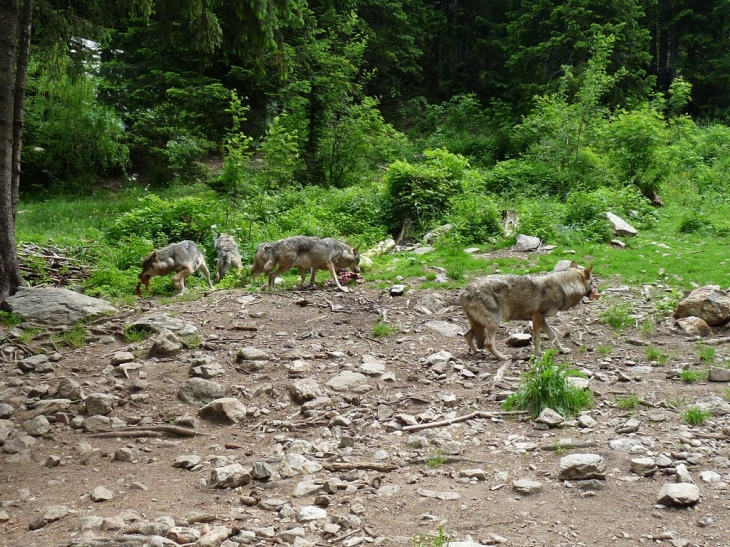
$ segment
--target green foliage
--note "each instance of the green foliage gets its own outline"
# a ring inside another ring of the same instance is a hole
[[[482,191],[477,190],[474,183],[467,183],[465,191],[455,195],[450,198],[448,222],[455,226],[455,231],[463,243],[494,242],[503,232],[501,221],[501,212],[493,198]],[[469,172],[466,178],[470,179],[474,177],[474,172]]]
[[[111,241],[119,241],[126,237],[131,238],[136,237],[148,239],[158,248],[173,242],[187,240],[199,241],[212,234],[211,227],[223,223],[223,213],[214,200],[197,197],[186,197],[164,200],[153,193],[139,199],[139,207],[122,215],[111,223],[106,232],[107,238]]]
[[[529,371],[524,375],[521,383],[516,392],[509,396],[502,404],[503,410],[527,410],[533,418],[538,416],[545,408],[550,408],[558,412],[565,417],[571,416],[580,410],[591,406],[593,400],[589,391],[578,389],[566,382],[567,376],[583,376],[576,370],[568,369],[565,364],[555,365],[554,360],[555,350],[547,350],[542,358],[533,360]]]
[[[707,344],[701,342],[696,345],[696,347],[700,361],[706,364],[710,365],[714,364],[717,356],[716,348]]]
[[[627,395],[622,397],[618,397],[615,402],[615,406],[620,409],[630,411],[635,410],[641,399],[635,393],[631,393]]]
[[[680,373],[680,377],[684,383],[694,383],[706,377],[707,373],[703,371],[696,371],[687,369],[683,369]]]
[[[463,190],[461,180],[469,164],[462,156],[454,155],[443,149],[424,151],[424,162],[417,165],[398,160],[390,165],[385,175],[386,191],[392,207],[389,220],[391,230],[398,230],[405,219],[411,219],[418,230],[426,229],[430,223],[436,221],[449,211],[449,199]]]
[[[75,79],[65,75],[55,75],[36,66],[30,70],[26,103],[25,128],[23,138],[23,189],[35,192],[49,191],[48,185],[52,185],[57,190],[75,191],[84,190],[101,175],[125,169],[129,162],[129,152],[126,142],[127,137],[122,122],[112,108],[102,106],[95,101],[96,82],[93,78],[83,75]]]
[[[374,324],[371,332],[373,336],[378,337],[385,337],[390,336],[397,333],[398,331],[397,327],[386,321],[380,320]]]
[[[432,534],[418,535],[413,538],[413,547],[447,547],[453,538],[450,534],[446,533],[443,526],[439,526],[437,534]]]
[[[447,461],[446,454],[440,450],[436,450],[431,453],[427,462],[428,466],[435,469],[440,467],[444,465]]]
[[[610,355],[613,351],[613,347],[611,346],[602,345],[598,347],[598,351],[601,356],[606,356]]]
[[[70,347],[77,348],[83,347],[86,343],[86,339],[88,335],[88,332],[82,324],[78,324],[70,329],[63,332],[58,336],[58,340]]]
[[[698,407],[690,407],[685,410],[682,416],[686,423],[690,425],[697,426],[701,426],[711,417],[711,413],[702,409]]]
[[[18,326],[22,323],[22,318],[18,315],[13,313],[0,310],[0,323],[6,327],[11,328]]]
[[[522,196],[536,197],[544,194],[555,195],[559,193],[563,185],[562,179],[558,173],[548,165],[539,161],[532,161],[525,159],[509,159],[496,164],[494,168],[485,173],[484,181],[486,192],[502,195],[508,198]]]
[[[39,335],[44,331],[38,327],[29,327],[22,330],[22,331],[18,337],[19,341],[25,344],[29,344]]]
[[[625,302],[620,302],[602,311],[599,316],[602,322],[610,326],[619,331],[634,325],[634,320],[630,316],[634,311],[632,304]]]
[[[645,348],[645,352],[646,356],[649,361],[655,362],[663,366],[668,362],[669,358],[667,354],[660,351],[653,347],[649,346],[650,347]]]
[[[151,333],[146,330],[130,324],[125,324],[124,329],[123,335],[126,342],[139,342],[144,340],[150,337]]]

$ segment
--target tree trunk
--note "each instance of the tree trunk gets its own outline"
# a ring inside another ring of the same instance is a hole
[[[13,194],[13,153],[16,80],[16,55],[19,19],[19,0],[0,0],[0,26],[3,30],[0,34],[0,303],[22,284],[19,268],[15,240],[15,209],[17,202]]]
[[[13,141],[12,210],[13,219],[16,218],[19,200],[19,184],[21,172],[21,154],[24,122],[25,104],[25,97],[27,85],[27,77],[30,53],[30,44],[35,0],[24,0],[18,30],[20,37],[18,49],[15,87],[13,126]]]

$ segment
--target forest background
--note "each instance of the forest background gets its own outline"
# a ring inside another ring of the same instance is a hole
[[[212,240],[218,230],[235,234],[249,264],[257,244],[293,234],[339,237],[365,249],[388,237],[416,238],[447,222],[454,228],[440,239],[429,266],[441,260],[454,283],[475,266],[462,251],[469,244],[483,249],[510,246],[515,238],[502,232],[501,210],[517,210],[521,232],[577,252],[578,258],[603,260],[603,272],[623,272],[634,282],[670,281],[679,287],[710,281],[724,262],[713,252],[687,260],[677,253],[649,267],[639,259],[656,237],[670,235],[688,244],[726,247],[730,229],[727,213],[730,158],[730,1],[606,0],[401,1],[201,0],[98,3],[35,1],[31,35],[16,242],[55,245],[90,268],[85,291],[110,298],[131,298],[140,259],[153,249],[184,238],[197,241],[214,262]],[[650,236],[630,242],[622,258],[608,256],[611,229],[604,215],[610,209]],[[224,279],[223,286],[245,286],[250,280],[243,274]],[[169,284],[155,279],[152,293],[169,294]],[[42,283],[44,263],[25,264]],[[515,267],[540,269],[544,263]]]

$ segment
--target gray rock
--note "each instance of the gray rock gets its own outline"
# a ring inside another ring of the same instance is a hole
[[[216,526],[210,531],[199,538],[194,544],[195,547],[220,547],[225,540],[232,535],[232,530],[229,528],[220,526]]]
[[[607,467],[605,459],[601,456],[596,454],[571,454],[561,458],[560,463],[559,479],[564,480],[604,479],[605,479]]]
[[[243,347],[238,349],[237,356],[237,361],[264,361],[269,359],[269,355],[264,351],[257,348],[251,347]]]
[[[662,486],[658,495],[658,503],[669,506],[684,506],[691,505],[699,501],[700,492],[698,487],[694,484],[682,483],[667,483]]]
[[[188,404],[202,404],[209,403],[216,399],[220,399],[225,397],[225,389],[221,384],[201,378],[190,378],[181,386],[178,392],[178,398]]]
[[[307,522],[321,520],[327,518],[327,511],[321,507],[313,506],[303,506],[299,511],[296,519],[300,522]]]
[[[708,374],[708,381],[713,382],[730,382],[730,368],[719,367],[715,366],[710,366]]]
[[[161,331],[155,338],[149,351],[147,356],[148,358],[157,357],[165,358],[174,356],[180,353],[184,347],[178,336],[171,331]]]
[[[631,470],[636,474],[640,476],[650,476],[655,474],[658,468],[657,467],[655,458],[649,457],[644,457],[640,458],[635,458],[631,460]]]
[[[309,460],[304,456],[300,454],[287,454],[282,459],[281,465],[279,472],[282,478],[288,478],[300,475],[305,475],[318,472],[322,469],[322,465],[317,462]]]
[[[390,289],[389,293],[391,297],[395,297],[403,295],[406,289],[406,286],[402,284],[394,284]]]
[[[539,237],[529,236],[522,234],[518,234],[515,245],[512,248],[513,251],[518,252],[532,252],[537,251],[540,247],[542,242]]]
[[[627,437],[620,437],[622,438],[613,439],[609,441],[609,445],[611,449],[622,452],[642,452],[645,448],[643,444],[639,439]]]
[[[694,484],[694,481],[687,467],[683,462],[675,467],[675,471],[677,478],[677,482],[682,483]]]
[[[160,333],[167,331],[180,334],[193,334],[198,331],[198,326],[179,318],[174,318],[166,314],[157,312],[153,312],[145,315],[133,322],[131,326],[147,332]]]
[[[100,486],[95,488],[90,495],[92,501],[97,502],[101,502],[113,500],[114,496],[112,492],[104,487]]]
[[[456,337],[460,335],[461,331],[460,327],[456,324],[444,321],[429,321],[425,323],[425,327],[447,337]]]
[[[191,375],[202,378],[207,379],[219,376],[225,373],[224,367],[213,359],[208,357],[204,358],[193,359],[191,369]]]
[[[521,479],[513,481],[512,486],[513,490],[520,493],[529,495],[530,494],[538,493],[542,491],[542,482],[536,481],[529,479]]]
[[[445,224],[428,232],[424,235],[422,239],[424,243],[431,244],[437,240],[440,236],[451,231],[454,227],[450,224]]]
[[[15,410],[13,406],[7,403],[0,403],[0,419],[7,419],[13,416]]]
[[[49,360],[47,355],[43,354],[38,354],[25,358],[18,362],[17,366],[21,371],[26,372],[30,372],[38,370],[39,372],[45,369],[49,364]]]
[[[292,399],[299,404],[314,400],[321,396],[321,389],[317,381],[312,378],[305,378],[295,382],[289,386],[289,392]]]
[[[532,335],[525,333],[514,333],[509,335],[505,342],[508,347],[524,347],[530,345],[532,341]]]
[[[349,371],[343,371],[329,380],[325,385],[336,391],[345,391],[354,389],[364,384],[367,384],[367,377],[360,373]]]
[[[374,355],[361,355],[361,364],[358,368],[357,371],[368,376],[381,376],[385,371],[385,363]]]
[[[702,319],[698,317],[691,316],[689,317],[677,319],[676,323],[686,334],[693,336],[699,336],[704,337],[711,336],[713,332],[709,325]]]
[[[126,422],[122,419],[117,417],[111,417],[99,415],[95,415],[83,420],[83,429],[90,433],[97,433],[108,432],[122,428],[127,426]]]
[[[137,451],[127,447],[123,447],[116,450],[114,456],[114,461],[127,462],[132,462],[135,460]]]
[[[41,512],[40,515],[29,524],[29,530],[36,530],[44,527],[53,522],[60,520],[69,514],[69,508],[63,505],[54,505],[45,507]]]
[[[459,476],[462,477],[471,479],[474,478],[481,481],[485,481],[489,478],[487,474],[484,470],[479,468],[475,469],[465,469],[459,471]]]
[[[121,351],[115,353],[112,357],[110,363],[114,367],[134,361],[135,357],[133,353],[126,351]]]
[[[609,212],[605,213],[607,219],[611,222],[614,233],[620,236],[629,236],[629,237],[637,235],[638,231],[621,218],[613,213]]]
[[[730,414],[730,403],[719,397],[710,397],[710,398],[697,402],[693,406],[697,407],[704,411],[709,412],[714,416],[725,416]]]
[[[198,413],[199,417],[203,418],[208,420],[234,424],[244,420],[246,416],[246,409],[242,402],[235,398],[220,398],[212,401],[201,408]]]
[[[418,297],[418,305],[426,309],[430,313],[436,313],[440,311],[447,306],[446,305],[445,301],[441,294],[435,293],[427,293],[423,295]]]
[[[598,423],[595,419],[588,415],[580,415],[577,419],[578,425],[583,428],[593,428],[597,427]]]
[[[311,372],[312,368],[312,364],[306,360],[298,359],[290,362],[287,368],[287,373],[290,378],[300,378],[307,374]]]
[[[234,488],[246,485],[251,482],[251,474],[241,465],[237,463],[217,468],[211,470],[209,485],[213,488],[219,489],[228,488]]]
[[[60,399],[77,400],[83,397],[82,389],[80,384],[77,381],[70,378],[63,378],[60,383],[56,392],[56,397]]]
[[[33,417],[43,414],[44,415],[52,415],[63,412],[68,412],[70,409],[73,402],[69,399],[46,399],[38,402],[32,412]]]
[[[114,408],[114,399],[111,395],[103,393],[93,393],[88,395],[85,401],[85,407],[86,411],[89,416],[106,416],[111,413]]]
[[[40,415],[27,421],[23,422],[23,428],[28,435],[35,436],[42,436],[50,432],[51,428],[50,424],[44,415]]]
[[[718,473],[714,471],[709,470],[705,470],[700,473],[700,477],[704,483],[715,484],[723,482],[722,476]]]
[[[534,422],[545,424],[552,428],[556,427],[565,422],[565,420],[562,415],[550,408],[544,408]]]
[[[641,425],[640,421],[634,418],[629,418],[627,421],[617,427],[616,431],[621,434],[625,434],[632,433],[638,431]]]
[[[25,321],[32,321],[37,323],[53,325],[70,325],[103,315],[116,313],[116,309],[103,300],[86,296],[70,290],[58,288],[43,288],[35,287],[31,288],[19,287],[15,295],[8,296],[2,305],[2,309],[20,316]]]
[[[262,461],[254,462],[251,473],[254,480],[265,481],[269,480],[273,475],[275,470],[267,463]]]
[[[181,455],[176,458],[171,467],[186,469],[188,470],[192,469],[200,463],[202,459],[199,455]]]
[[[36,439],[28,435],[20,435],[6,441],[3,447],[4,452],[11,454],[16,454],[27,451],[31,447],[36,444]]]
[[[707,325],[712,326],[720,324],[726,321],[730,318],[730,295],[725,291],[721,290],[719,286],[709,285],[694,290],[678,304],[673,316],[676,319],[684,318],[692,316],[698,317],[704,320]]]

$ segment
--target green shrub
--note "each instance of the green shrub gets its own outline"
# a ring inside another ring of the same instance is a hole
[[[621,330],[634,324],[634,320],[629,316],[634,313],[634,308],[632,304],[625,302],[621,302],[606,309],[600,313],[600,317],[601,321],[617,330]]]
[[[515,204],[519,217],[519,223],[518,233],[522,233],[526,235],[538,237],[545,243],[555,243],[561,233],[560,229],[564,212],[564,206],[556,200],[533,198],[521,200]]]
[[[106,232],[107,238],[113,243],[129,237],[143,238],[153,242],[155,249],[173,242],[185,240],[200,241],[205,238],[212,239],[212,225],[224,224],[225,216],[217,201],[198,197],[186,197],[164,200],[152,193],[140,199],[140,206],[118,217],[108,228]]]
[[[704,424],[705,421],[711,417],[711,413],[700,408],[696,407],[688,407],[683,414],[683,420],[690,425],[698,426]]]
[[[616,407],[622,410],[634,410],[640,401],[639,397],[635,393],[631,393],[627,395],[616,399],[615,404]]]
[[[510,159],[498,163],[485,176],[485,188],[487,192],[507,197],[530,196],[534,197],[547,195],[558,196],[563,185],[561,178],[554,169],[541,162],[521,159]]]
[[[452,197],[450,201],[451,211],[448,222],[455,226],[455,230],[465,243],[479,243],[492,241],[503,233],[503,228],[501,222],[501,213],[495,202],[486,194],[473,192],[466,192]]]
[[[389,212],[389,228],[394,231],[400,229],[404,220],[409,219],[414,223],[414,227],[420,231],[427,229],[433,221],[440,222],[448,211],[450,198],[462,191],[461,180],[469,164],[463,157],[452,154],[445,150],[425,150],[423,163],[413,164],[398,160],[391,164],[385,175],[386,191],[391,208]]]
[[[575,388],[565,381],[568,376],[583,376],[579,371],[568,369],[565,364],[555,365],[554,361],[555,350],[547,350],[541,359],[534,360],[516,392],[509,396],[502,404],[503,410],[527,410],[533,418],[538,416],[543,409],[550,408],[558,412],[565,417],[572,415],[592,404],[592,397],[589,391]]]

